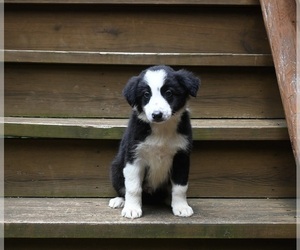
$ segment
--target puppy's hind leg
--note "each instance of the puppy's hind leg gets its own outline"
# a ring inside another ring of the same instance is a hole
[[[125,199],[124,200],[125,192],[125,186],[123,172],[123,165],[124,157],[122,153],[124,151],[120,150],[122,151],[119,151],[117,156],[112,163],[110,171],[110,179],[111,177],[112,184],[118,195],[118,197],[109,200],[109,207],[114,208],[120,208],[124,207]]]
[[[109,203],[109,207],[114,208],[122,208],[124,207],[125,199],[122,197],[116,197],[112,199],[110,199]]]

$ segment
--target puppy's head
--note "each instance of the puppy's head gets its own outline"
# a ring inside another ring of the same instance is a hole
[[[197,92],[200,85],[200,80],[190,72],[183,70],[176,71],[167,66],[154,66],[143,71],[139,76],[135,76],[130,79],[124,89],[123,93],[126,99],[131,106],[138,111],[139,117],[148,122],[155,122],[157,123],[166,121],[184,107],[189,96],[196,97]]]

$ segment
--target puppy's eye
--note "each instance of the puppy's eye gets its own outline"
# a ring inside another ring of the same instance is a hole
[[[171,90],[167,90],[165,93],[166,97],[171,97],[173,94]]]
[[[150,93],[147,91],[145,92],[144,93],[144,97],[147,99],[151,98],[150,97]]]

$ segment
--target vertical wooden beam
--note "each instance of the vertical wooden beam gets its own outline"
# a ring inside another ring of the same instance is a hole
[[[277,78],[287,122],[289,133],[296,161],[299,159],[299,145],[297,145],[297,92],[296,69],[296,4],[295,0],[260,0],[264,20],[268,35],[273,57]]]

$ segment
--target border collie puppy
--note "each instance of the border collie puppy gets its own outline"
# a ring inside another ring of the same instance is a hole
[[[171,204],[174,215],[186,217],[193,215],[193,210],[188,204],[186,198],[190,160],[190,153],[192,145],[192,132],[189,115],[186,105],[189,95],[195,98],[201,81],[190,72],[183,70],[176,71],[167,66],[154,66],[143,71],[139,76],[135,76],[130,79],[124,89],[123,94],[133,109],[129,123],[121,141],[118,153],[111,166],[111,178],[113,186],[118,194],[118,197],[111,199],[108,205],[112,208],[122,208],[122,216],[129,218],[137,218],[142,216],[142,200],[157,201],[167,197],[167,194],[171,194]]]

